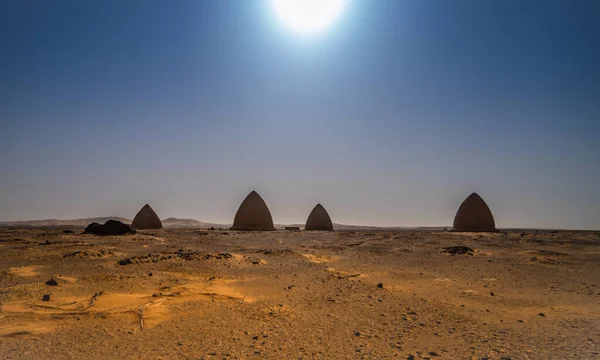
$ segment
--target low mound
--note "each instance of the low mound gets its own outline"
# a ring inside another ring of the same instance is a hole
[[[321,204],[317,204],[313,209],[308,217],[305,225],[305,229],[310,231],[315,230],[329,231],[333,231],[333,225],[329,215],[325,209]]]
[[[270,231],[275,230],[271,214],[266,204],[259,194],[254,191],[252,191],[245,199],[240,206],[235,216],[233,226],[229,229],[233,230],[250,231]]]
[[[461,204],[455,216],[453,226],[455,231],[463,231],[474,232],[481,231],[485,232],[496,231],[495,222],[492,214],[489,208],[483,199],[477,193],[472,193]]]
[[[113,220],[108,220],[102,225],[95,222],[92,223],[87,226],[84,231],[85,233],[104,236],[113,235],[119,235],[134,234],[137,232],[130,227],[130,226],[119,221]]]
[[[162,228],[162,223],[160,219],[152,208],[147,204],[142,207],[142,208],[135,216],[132,222],[132,228],[141,230],[146,229],[158,229]]]

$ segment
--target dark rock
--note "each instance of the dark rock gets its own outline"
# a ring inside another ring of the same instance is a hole
[[[55,279],[51,278],[53,279],[51,279],[47,281],[46,280],[46,285],[51,286],[58,286],[58,284]]]
[[[90,224],[85,228],[84,233],[97,235],[101,236],[118,235],[134,234],[137,232],[130,227],[130,226],[119,221],[113,220],[108,220],[102,225],[94,222]]]
[[[383,284],[382,283],[378,283],[377,286],[379,288],[383,288]]]
[[[542,317],[545,317],[545,315],[546,314],[542,313],[537,314]]]
[[[466,246],[450,246],[452,247],[447,247],[442,249],[441,253],[447,253],[451,255],[462,255],[464,254],[469,255],[473,255],[475,251],[471,248]]]
[[[430,356],[439,356],[439,354],[434,351],[432,351],[428,353]]]
[[[72,234],[75,232],[72,230],[63,230],[62,233],[67,234]]]
[[[496,295],[492,292],[490,292],[490,296],[494,296]]]
[[[149,273],[148,276],[151,276],[149,277],[153,276],[153,273]]]
[[[132,264],[132,260],[129,258],[125,258],[127,259],[123,259],[119,260],[118,264],[123,266],[127,265]]]
[[[407,357],[407,360],[415,360],[415,356],[411,354],[410,353]]]
[[[42,298],[42,301],[50,301],[50,295],[48,294],[44,294]]]

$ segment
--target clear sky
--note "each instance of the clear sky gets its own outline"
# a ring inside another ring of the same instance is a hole
[[[478,192],[490,206],[499,227],[600,228],[600,0],[505,0],[354,0],[332,26],[318,35],[300,36],[275,19],[266,0],[54,0],[3,0],[0,9],[0,220],[89,217],[111,215],[131,218],[147,202],[164,218],[171,216],[230,223],[240,203],[250,190],[256,189],[267,202],[276,223],[303,223],[316,202],[322,202],[335,222],[352,224],[424,226],[450,225],[460,202],[472,191]]]

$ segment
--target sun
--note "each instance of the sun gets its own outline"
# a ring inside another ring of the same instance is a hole
[[[311,34],[321,32],[331,24],[343,11],[347,4],[348,0],[271,0],[273,9],[278,18],[286,25],[293,30],[299,33],[306,34]]]

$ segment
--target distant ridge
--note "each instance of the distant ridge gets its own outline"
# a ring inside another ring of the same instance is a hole
[[[22,221],[0,221],[0,226],[10,227],[84,227],[93,222],[103,223],[109,220],[117,220],[127,224],[131,224],[131,219],[119,217],[112,217],[107,217],[84,218],[76,219],[66,219],[62,220],[54,219]],[[162,220],[163,228],[208,228],[212,227],[217,228],[228,229],[232,224],[224,224],[204,222],[194,219],[183,219],[171,217]],[[357,225],[349,225],[333,223],[334,230],[366,230],[389,229],[417,229],[409,227],[384,227]],[[305,224],[275,224],[275,228],[282,229],[286,226],[296,226],[303,228]]]
[[[54,219],[37,220],[25,221],[16,221],[0,222],[0,226],[15,226],[34,227],[69,226],[79,226],[84,227],[88,225],[93,222],[102,224],[109,220],[115,220],[120,221],[127,224],[131,224],[131,220],[126,218],[110,216],[108,217],[82,218],[78,219],[68,219],[64,220]]]
[[[231,224],[222,224],[203,222],[198,220],[192,219],[182,219],[170,217],[162,220],[163,227],[168,228],[210,228],[210,227],[227,229]]]

